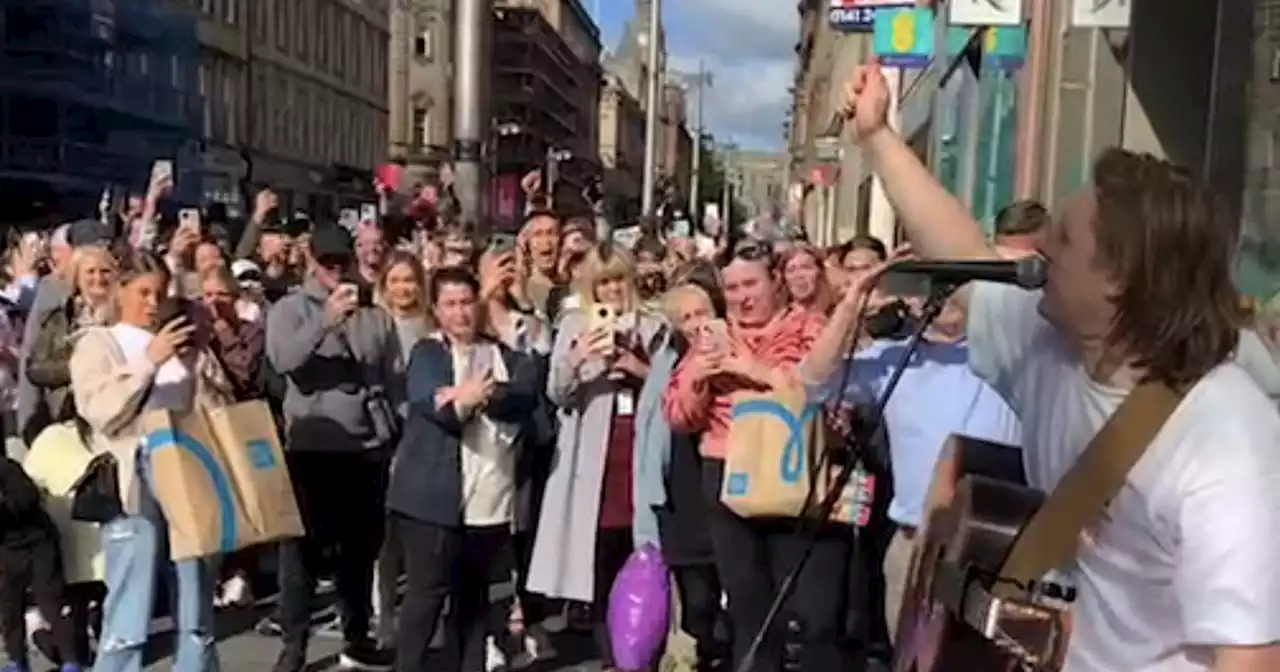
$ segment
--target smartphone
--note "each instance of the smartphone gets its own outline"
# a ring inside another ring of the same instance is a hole
[[[590,324],[591,330],[603,329],[611,331],[615,331],[617,327],[617,316],[612,306],[601,304],[597,304],[591,307]]]
[[[176,297],[170,297],[162,302],[158,308],[156,316],[156,324],[159,326],[164,326],[177,319],[182,318],[189,318],[190,301],[184,298]]]
[[[360,205],[359,218],[360,222],[376,222],[378,218],[378,208],[376,204],[370,203]]]
[[[489,249],[493,252],[499,254],[504,254],[515,249],[517,242],[516,235],[509,233],[495,233],[490,236],[489,241]]]
[[[153,162],[150,180],[150,185],[157,185],[166,182],[170,184],[174,184],[174,161],[171,159],[161,159]]]
[[[929,281],[928,276],[921,274],[896,272],[889,270],[884,274],[879,284],[881,291],[890,296],[903,297],[912,297],[928,295],[929,290]]]
[[[728,343],[728,332],[727,323],[722,319],[713,319],[703,326],[703,332],[705,339],[705,347],[710,350],[720,350],[726,347]]]
[[[359,225],[360,221],[358,211],[353,208],[344,208],[340,211],[338,224],[349,232],[354,232]]]
[[[354,282],[344,282],[338,286],[338,290],[355,296],[359,307],[368,307],[373,305],[372,289],[370,286]]]
[[[199,210],[195,208],[184,208],[179,211],[178,222],[179,220],[179,227],[191,230],[198,234],[201,232],[201,215]]]

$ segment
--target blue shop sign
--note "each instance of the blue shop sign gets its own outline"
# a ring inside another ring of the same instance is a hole
[[[876,13],[874,21],[874,51],[884,65],[905,68],[922,68],[928,65],[935,53],[935,19],[932,9],[909,7],[884,8]]]

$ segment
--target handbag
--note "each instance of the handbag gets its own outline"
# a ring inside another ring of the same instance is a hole
[[[98,523],[106,523],[124,515],[120,492],[117,460],[110,453],[102,453],[91,459],[83,474],[72,486],[71,516],[73,520]]]

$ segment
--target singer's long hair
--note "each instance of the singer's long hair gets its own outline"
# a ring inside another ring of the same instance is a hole
[[[1117,310],[1107,346],[1135,358],[1134,365],[1145,371],[1145,378],[1178,387],[1192,383],[1229,357],[1237,345],[1242,318],[1232,271],[1239,234],[1239,221],[1233,220],[1223,202],[1185,169],[1150,155],[1110,148],[1099,157],[1093,168],[1093,182],[1097,203],[1096,239],[1099,258],[1121,279],[1121,289],[1113,299]]]

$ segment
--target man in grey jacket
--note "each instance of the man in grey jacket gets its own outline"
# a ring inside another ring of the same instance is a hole
[[[400,429],[395,400],[388,398],[398,350],[391,318],[381,309],[373,306],[348,278],[353,253],[350,236],[337,226],[319,226],[311,238],[310,269],[301,287],[279,300],[267,316],[266,352],[271,365],[288,383],[283,404],[286,427],[286,447],[291,477],[308,536],[280,544],[281,622],[284,646],[274,672],[299,672],[305,668],[310,606],[324,549],[336,548],[337,590],[342,609],[345,644],[341,662],[355,669],[390,669],[389,655],[377,649],[369,636],[373,568],[382,540],[387,468]]]

